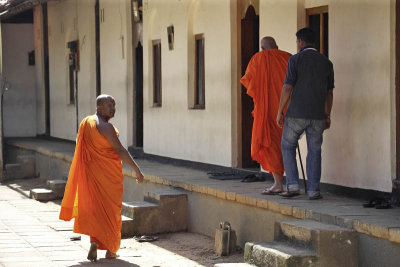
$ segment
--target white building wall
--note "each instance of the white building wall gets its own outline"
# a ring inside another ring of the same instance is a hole
[[[115,117],[111,122],[119,129],[121,143],[125,145],[132,145],[132,127],[133,77],[132,49],[131,32],[131,20],[130,15],[131,5],[129,0],[100,0],[100,9],[103,9],[104,18],[100,25],[100,33],[101,73],[101,93],[113,95],[116,100],[116,113]]]
[[[385,191],[391,191],[392,169],[396,166],[391,162],[395,152],[391,147],[391,131],[396,126],[391,120],[391,93],[394,89],[391,62],[394,55],[394,46],[390,44],[394,34],[390,0],[297,0],[274,1],[270,0],[260,0],[260,37],[270,35],[276,38],[279,48],[296,54],[295,31],[305,26],[305,8],[329,5],[329,58],[333,62],[335,73],[335,79],[334,102],[331,116],[332,120],[332,128],[325,132],[324,137],[322,160],[322,182],[352,187]],[[303,160],[308,152],[304,136],[300,142]]]
[[[3,74],[11,84],[11,89],[4,94],[3,111],[4,111],[3,124],[5,137],[21,136],[36,136],[36,109],[35,66],[28,66],[28,52],[34,50],[34,45],[33,24],[7,24],[3,23],[1,28],[2,32],[2,57]]]
[[[144,2],[143,40],[144,44],[144,152],[175,158],[229,166],[232,161],[231,157],[232,149],[231,144],[231,62],[230,0],[213,1],[209,0],[201,1],[178,0],[170,1],[155,0]],[[205,43],[205,110],[188,109],[188,56],[188,51],[192,50],[189,46],[188,38],[194,38],[194,34],[204,33]],[[156,39],[161,39],[162,59],[162,107],[152,107],[152,41]],[[167,29],[170,24],[174,26],[175,38],[173,51],[168,50]],[[192,29],[187,28],[190,24]]]

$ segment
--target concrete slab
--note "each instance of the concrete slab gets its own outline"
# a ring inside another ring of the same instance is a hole
[[[259,266],[280,266],[294,267],[303,266],[318,266],[318,261],[316,252],[309,249],[303,249],[305,248],[291,246],[285,243],[273,242],[267,243],[246,243],[244,259],[245,259],[245,262]]]
[[[30,197],[33,199],[40,201],[48,201],[53,200],[58,198],[57,194],[53,191],[49,189],[43,188],[35,188],[30,191]]]

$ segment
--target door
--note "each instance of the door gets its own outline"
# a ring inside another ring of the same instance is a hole
[[[247,9],[245,17],[241,22],[241,54],[242,64],[241,68],[243,77],[248,64],[252,56],[259,51],[259,18],[256,14],[254,7],[251,4]],[[252,98],[246,94],[246,88],[242,86],[241,94],[242,116],[242,168],[255,168],[259,167],[259,164],[251,159],[251,141],[253,121],[252,112],[254,108],[254,104]]]
[[[399,187],[398,189],[400,190],[400,0],[396,0],[396,30],[395,28],[396,34],[396,71],[395,84],[396,88],[395,90],[396,94],[395,98],[396,102],[396,171],[397,183]]]
[[[44,76],[45,98],[45,135],[50,136],[50,104],[49,71],[49,55],[48,34],[48,22],[47,7],[47,3],[44,3],[42,7],[43,13],[43,51],[44,59],[43,57],[44,63]]]

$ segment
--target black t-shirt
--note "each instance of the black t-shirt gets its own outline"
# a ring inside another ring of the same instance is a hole
[[[293,85],[291,97],[286,114],[286,117],[309,119],[325,119],[325,102],[328,90],[332,90],[334,87],[334,76],[333,65],[327,57],[321,54],[315,49],[311,47],[305,47],[298,53],[290,57],[287,68],[287,73],[283,84],[289,84]]]

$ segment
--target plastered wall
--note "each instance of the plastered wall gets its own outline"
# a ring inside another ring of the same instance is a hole
[[[2,56],[3,76],[7,78],[8,82],[11,84],[11,88],[4,94],[3,107],[3,124],[5,137],[24,136],[36,136],[36,107],[35,66],[28,66],[28,52],[33,51],[34,49],[33,24],[9,24],[3,23],[1,28],[2,32]]]
[[[230,1],[226,0],[214,1],[209,0],[203,1],[156,1],[144,1],[144,22],[143,26],[144,56],[144,152],[170,157],[227,166],[231,166],[231,64],[230,13]],[[188,109],[188,61],[190,48],[188,46],[194,35],[204,33],[205,43],[205,110]],[[162,53],[162,107],[152,107],[152,61],[151,40],[161,39]],[[170,24],[174,26],[175,37],[174,50],[170,51],[168,47],[167,36],[167,28]]]

